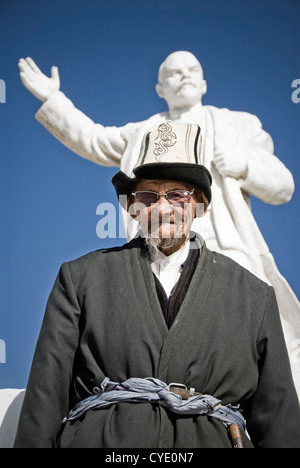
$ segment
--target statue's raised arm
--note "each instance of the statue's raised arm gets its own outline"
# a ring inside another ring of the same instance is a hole
[[[22,82],[27,89],[37,98],[43,102],[50,98],[50,96],[56,92],[60,90],[60,81],[58,69],[56,66],[52,66],[51,71],[51,79],[44,74],[42,72],[33,60],[29,56],[25,59],[21,58],[19,61],[20,77]]]

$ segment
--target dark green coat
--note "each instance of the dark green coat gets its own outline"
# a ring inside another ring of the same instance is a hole
[[[149,403],[122,403],[106,409],[89,411],[80,420],[62,426],[61,421],[78,401],[91,395],[94,387],[99,387],[105,376],[116,382],[121,382],[131,377],[155,377],[167,383],[176,382],[195,388],[198,392],[210,394],[222,400],[223,405],[241,403],[252,443],[245,437],[246,445],[258,447],[300,447],[300,421],[299,404],[293,384],[276,302],[273,289],[228,258],[210,251],[205,246],[187,293],[172,327],[168,330],[159,303],[152,272],[142,240],[138,239],[120,248],[96,251],[62,266],[50,296],[32,367],[15,443],[15,447],[74,447],[153,448],[232,447],[226,429],[220,421],[203,416],[183,417],[169,413],[166,409]]]

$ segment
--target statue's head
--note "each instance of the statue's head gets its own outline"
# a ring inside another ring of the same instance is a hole
[[[197,59],[192,53],[185,51],[178,51],[169,55],[161,65],[159,69],[158,78],[158,83],[156,86],[156,90],[159,96],[165,99],[168,105],[169,109],[187,110],[202,101],[202,96],[206,93],[207,85],[203,77],[203,71],[201,65]]]

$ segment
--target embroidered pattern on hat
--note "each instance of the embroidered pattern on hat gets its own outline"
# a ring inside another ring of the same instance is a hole
[[[176,133],[172,132],[172,128],[170,124],[166,123],[163,123],[159,125],[158,130],[158,135],[156,139],[155,140],[161,139],[158,143],[155,143],[156,148],[154,151],[154,155],[156,156],[156,160],[160,163],[160,158],[164,155],[168,153],[170,147],[174,146],[177,142],[177,138]]]

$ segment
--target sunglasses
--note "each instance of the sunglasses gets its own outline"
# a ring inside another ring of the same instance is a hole
[[[135,197],[135,201],[143,204],[148,207],[154,204],[158,201],[160,197],[165,197],[167,201],[171,204],[180,204],[189,203],[193,194],[195,189],[191,191],[183,190],[176,190],[170,191],[164,194],[162,194],[152,191],[137,191],[130,194]]]

